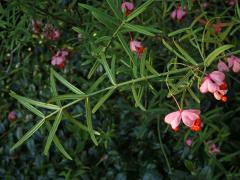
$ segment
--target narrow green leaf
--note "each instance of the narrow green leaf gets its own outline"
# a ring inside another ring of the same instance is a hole
[[[146,110],[142,104],[141,105],[141,101],[138,96],[137,93],[136,88],[134,83],[131,87],[134,99],[137,107],[139,107],[141,110],[146,111]]]
[[[90,70],[87,77],[89,79],[91,79],[92,75],[94,74],[98,67],[99,67],[100,63],[99,61],[96,61]]]
[[[45,118],[41,119],[36,125],[34,125],[22,138],[9,150],[12,151],[17,148],[21,145],[33,135],[44,123],[45,122]]]
[[[93,113],[95,113],[102,105],[107,99],[111,96],[115,89],[110,89],[105,95],[100,98],[97,104],[93,107],[92,112]]]
[[[112,10],[117,18],[121,20],[123,17],[122,12],[120,10],[121,8],[117,6],[116,7],[117,3],[113,1],[117,1],[115,0],[106,0],[109,6]]]
[[[147,1],[131,13],[130,14],[127,18],[126,22],[128,22],[132,20],[132,19],[136,17],[147,9],[148,6],[154,2],[154,0],[147,0]]]
[[[94,131],[92,125],[91,109],[90,102],[89,103],[89,98],[86,98],[85,103],[86,113],[87,125],[90,136],[92,140],[97,147],[98,143],[94,134]]]
[[[236,12],[236,13],[238,16],[239,19],[240,17],[240,10],[238,1],[237,0],[235,8]]]
[[[151,65],[149,61],[146,61],[146,67],[148,71],[155,75],[159,75],[159,74]]]
[[[192,90],[191,88],[187,88],[187,89],[189,93],[195,101],[199,104],[200,104],[200,100],[199,99],[196,95]]]
[[[145,69],[146,65],[146,61],[147,49],[145,49],[144,52],[141,57],[140,64],[140,71],[141,77],[144,77],[146,74]]]
[[[122,45],[124,49],[128,55],[132,63],[134,64],[134,58],[133,54],[130,50],[129,46],[128,45],[121,34],[119,32],[118,35],[117,34],[119,40]]]
[[[99,85],[100,84],[104,81],[106,77],[106,73],[104,74],[97,79],[92,85],[87,92],[88,93],[90,93],[94,91],[95,89],[96,91],[96,89]]]
[[[207,67],[212,64],[212,63],[216,58],[216,57],[222,53],[223,52],[235,46],[233,45],[224,45],[216,49],[208,55],[204,62],[204,63]]]
[[[11,92],[11,94],[10,92],[11,96],[19,100],[19,101],[23,101],[36,106],[41,107],[48,109],[55,110],[59,109],[59,107],[55,105],[41,102],[30,99],[16,94],[17,93]]]
[[[134,25],[129,23],[125,23],[123,27],[124,27],[129,31],[133,31],[143,34],[150,36],[155,36],[155,34],[149,31],[146,27],[139,25]]]
[[[187,62],[185,58],[176,51],[163,39],[162,41],[166,48],[170,50],[172,52],[178,57],[183,60]]]
[[[17,99],[21,104],[36,115],[42,118],[44,118],[45,117],[43,113],[36,108],[34,107],[30,104],[26,102],[19,99]]]
[[[72,160],[71,156],[67,153],[60,141],[56,135],[55,135],[53,139],[53,141],[58,150],[64,155],[64,157],[70,160]],[[52,127],[49,121],[46,121],[47,126],[49,131],[50,131]]]
[[[54,75],[54,71],[51,70],[50,73],[50,82],[51,92],[53,96],[54,99],[58,94],[56,84]],[[60,100],[56,100],[57,105],[60,107],[62,106],[61,103],[61,101]],[[51,102],[50,100],[49,102]]]
[[[90,11],[95,18],[101,23],[103,24],[110,29],[112,29],[115,27],[112,25],[117,25],[118,23],[113,17],[108,15],[105,12],[104,14],[104,10],[101,10],[85,4],[79,3],[78,5],[81,7],[86,9]]]
[[[83,99],[87,96],[86,95],[72,94],[63,94],[65,95],[60,95],[53,97],[48,101],[50,102],[54,102],[68,100],[72,100]]]
[[[51,129],[48,137],[47,140],[44,150],[44,154],[47,155],[48,155],[49,149],[51,145],[52,142],[57,130],[60,123],[62,119],[62,110],[59,110],[59,111],[56,117],[53,125]]]
[[[116,81],[114,76],[113,75],[111,70],[106,60],[106,58],[104,54],[101,54],[101,60],[100,60],[102,64],[103,65],[106,72],[110,80],[113,85],[116,85]]]
[[[116,78],[116,57],[115,53],[112,57],[111,64],[111,71],[114,78],[115,80]]]
[[[88,127],[87,127],[84,125],[79,121],[75,119],[72,115],[65,111],[63,111],[64,118],[65,117],[66,117],[68,121],[74,124],[80,128],[80,129],[85,131],[89,133]],[[98,131],[94,130],[94,134],[96,135],[100,135],[100,133]]]
[[[168,37],[171,37],[185,32],[190,29],[189,28],[189,27],[185,28],[182,28],[172,32],[168,34]]]
[[[194,19],[190,26],[190,28],[194,28],[193,27],[197,22],[198,24],[198,22],[201,18],[207,14],[206,10],[205,12],[201,13],[200,15],[195,18]]]
[[[64,85],[70,90],[77,94],[85,94],[83,92],[73,85],[66,80],[59,74],[55,71],[56,70],[51,69],[55,77]]]
[[[194,65],[197,65],[197,62],[183,49],[178,43],[174,41],[175,46],[177,47],[180,53],[184,56],[187,61]]]

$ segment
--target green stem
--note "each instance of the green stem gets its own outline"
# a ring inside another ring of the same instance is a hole
[[[83,96],[86,98],[86,97],[90,97],[101,93],[109,90],[112,89],[118,88],[124,86],[138,82],[145,81],[151,79],[168,75],[175,74],[182,72],[183,72],[190,69],[189,67],[185,68],[184,68],[177,70],[169,72],[161,73],[162,74],[150,75],[148,76],[135,79],[124,82],[111,86],[108,87],[92,93]],[[63,106],[59,109],[46,116],[45,119],[47,119],[56,114],[61,110],[62,111],[67,108],[83,100],[83,97],[80,98],[69,103]]]
[[[162,140],[160,134],[159,120],[160,121],[158,118],[157,123],[158,137],[159,138],[160,146],[162,152],[164,157],[165,158],[169,173],[170,175],[172,173],[170,164],[167,156],[163,146]]]

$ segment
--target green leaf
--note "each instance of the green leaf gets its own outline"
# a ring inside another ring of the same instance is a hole
[[[200,104],[200,100],[199,99],[196,95],[192,90],[191,88],[187,88],[187,89],[189,93],[195,101],[199,104]]]
[[[112,72],[106,60],[106,58],[104,54],[101,54],[101,60],[100,60],[102,64],[103,65],[106,72],[110,80],[113,85],[117,85],[116,84],[115,76],[113,76]]]
[[[45,122],[45,118],[41,119],[36,125],[34,125],[22,138],[9,150],[12,151],[21,145],[33,135],[44,123]]]
[[[141,110],[146,111],[146,110],[142,104],[141,103],[141,99],[138,97],[135,85],[134,83],[131,87],[134,99],[137,107],[139,107]]]
[[[51,69],[50,74],[50,82],[51,92],[54,98],[58,95],[57,88],[56,89],[56,84],[53,71]],[[57,105],[60,107],[62,106],[60,100],[56,100]],[[49,102],[51,102],[50,100]]]
[[[117,0],[106,0],[108,4],[114,13],[117,18],[121,20],[123,17],[122,12],[120,10],[121,8],[115,5],[118,3],[114,2],[115,1]]]
[[[168,49],[172,52],[178,57],[183,60],[187,62],[185,58],[176,51],[163,39],[162,41],[163,43],[166,47]]]
[[[104,81],[106,77],[106,73],[104,74],[97,79],[92,85],[87,92],[88,93],[90,93],[94,91],[95,89],[96,91],[96,89],[99,85],[100,84]]]
[[[236,8],[236,13],[238,16],[239,19],[240,17],[240,10],[238,0],[236,3],[235,10]]]
[[[171,37],[185,32],[190,29],[189,28],[189,27],[185,28],[182,28],[172,32],[168,34],[168,37]]]
[[[134,64],[134,58],[133,54],[130,50],[129,46],[128,45],[121,34],[119,32],[118,35],[117,34],[119,40],[122,45],[124,49],[128,55],[132,63]]]
[[[140,64],[140,71],[141,77],[144,77],[146,75],[145,71],[146,61],[147,49],[145,49],[144,52],[141,57]]]
[[[100,63],[99,61],[96,61],[90,70],[88,74],[87,78],[90,79],[97,69],[99,67]]]
[[[90,136],[92,140],[97,147],[98,143],[94,134],[94,131],[92,125],[91,109],[90,102],[89,103],[89,98],[86,98],[85,103],[86,113],[87,125]]]
[[[73,85],[63,78],[62,76],[52,69],[51,70],[56,78],[64,85],[70,90],[73,92],[77,94],[85,94],[83,92]]]
[[[155,75],[159,75],[159,74],[151,65],[149,61],[146,61],[146,67],[148,71]]]
[[[64,118],[65,117],[66,117],[68,121],[74,124],[80,128],[80,129],[85,131],[89,133],[89,131],[88,127],[87,127],[84,125],[79,121],[75,119],[72,115],[65,111],[63,111]],[[100,135],[100,133],[98,131],[94,130],[94,134],[96,135]]]
[[[11,92],[10,95],[20,101],[26,102],[33,105],[40,107],[42,107],[48,109],[55,110],[59,110],[57,109],[61,108],[55,105],[41,102],[30,99],[16,94],[15,92]]]
[[[114,28],[113,24],[117,25],[118,23],[113,17],[108,15],[105,12],[104,14],[104,10],[101,10],[85,4],[79,3],[78,5],[81,7],[86,9],[90,11],[92,14],[99,22],[103,24],[110,29],[113,29]]]
[[[140,25],[135,25],[127,23],[125,23],[123,27],[127,28],[128,31],[133,31],[143,34],[150,36],[155,36],[155,34],[154,34],[148,30],[149,29],[145,27]]]
[[[235,46],[233,45],[224,45],[216,49],[208,55],[204,62],[204,63],[207,67],[211,65],[214,60],[215,60],[217,56],[221,54],[223,52]]]
[[[56,117],[52,128],[51,129],[48,137],[47,140],[44,150],[44,154],[47,155],[48,155],[48,152],[52,142],[57,130],[60,123],[62,119],[62,110],[59,110],[59,111]]]
[[[87,96],[86,95],[72,94],[65,94],[63,95],[59,95],[54,97],[49,100],[49,102],[63,101],[66,100],[75,100],[80,99],[78,100],[83,99]]]
[[[197,65],[197,62],[183,49],[179,44],[174,41],[175,46],[177,47],[180,53],[184,56],[187,61],[194,65]]]
[[[132,20],[132,19],[136,17],[147,9],[148,6],[154,2],[154,0],[147,0],[147,1],[131,13],[130,14],[127,18],[126,22],[128,22]]]
[[[42,118],[44,118],[45,117],[43,113],[36,108],[34,107],[30,104],[25,101],[17,96],[16,95],[15,93],[11,92],[10,95],[11,96],[15,98],[25,107],[30,111],[37,115],[38,116]]]
[[[71,156],[67,153],[60,141],[56,135],[55,135],[53,139],[53,141],[58,150],[64,155],[64,157],[70,160],[72,160]],[[52,127],[49,121],[46,121],[46,122],[47,125],[49,132]]]
[[[97,104],[93,107],[92,112],[93,113],[95,113],[102,105],[107,99],[111,96],[115,89],[113,88],[114,89],[110,89],[105,95],[100,98]]]

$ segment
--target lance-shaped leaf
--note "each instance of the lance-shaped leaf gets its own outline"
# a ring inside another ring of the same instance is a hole
[[[99,67],[100,63],[99,61],[96,61],[90,70],[87,77],[89,79],[91,79],[92,75],[94,74],[98,67]]]
[[[50,82],[51,92],[54,98],[55,97],[58,95],[56,84],[56,83],[53,71],[51,71],[50,74]],[[57,105],[60,107],[62,106],[61,103],[61,101],[60,100],[56,100]]]
[[[56,79],[57,79],[70,90],[75,93],[78,94],[85,94],[83,92],[76,87],[70,83],[59,74],[55,71],[56,70],[51,69],[51,74],[52,72]]]
[[[132,19],[136,17],[147,9],[148,6],[154,2],[154,0],[147,0],[147,1],[136,9],[131,13],[130,14],[127,18],[126,22],[127,21],[128,22],[132,20]]]
[[[187,61],[194,65],[197,65],[197,62],[183,49],[178,43],[174,41],[175,46],[176,46],[179,51],[184,57]]]
[[[91,106],[89,100],[89,98],[86,98],[85,102],[86,116],[88,130],[91,138],[95,145],[98,145],[98,143],[94,134],[94,131],[92,125],[92,121],[91,110]]]
[[[112,10],[117,18],[121,20],[123,17],[122,13],[119,7],[117,6],[118,4],[119,3],[115,2],[119,0],[106,0],[109,6]]]
[[[134,64],[134,58],[133,54],[130,49],[128,44],[126,42],[123,37],[119,32],[117,36],[125,51],[129,57],[132,63]]]
[[[132,90],[133,95],[137,108],[138,106],[141,110],[146,111],[145,107],[141,104],[141,96],[138,96],[135,84],[132,84],[131,88]]]
[[[110,89],[105,95],[100,98],[97,104],[93,107],[92,112],[93,113],[95,113],[102,105],[112,94],[114,92],[114,88],[112,89]]]
[[[56,135],[55,135],[53,139],[53,141],[58,150],[65,156],[63,157],[65,157],[70,160],[72,160],[71,156],[67,153],[60,141]],[[47,126],[49,131],[53,128],[52,127],[49,121],[46,121]]]
[[[81,7],[86,9],[90,11],[95,18],[101,23],[103,24],[110,29],[113,29],[114,27],[113,25],[115,24],[116,25],[118,24],[117,19],[113,18],[114,17],[107,15],[109,14],[104,13],[104,10],[101,10],[85,4],[79,3],[78,5]]]
[[[30,104],[36,106],[48,109],[55,110],[59,109],[61,107],[59,107],[55,105],[46,103],[33,100],[19,95],[18,96],[15,92],[11,92],[10,95],[20,101],[22,101]]]
[[[55,102],[67,100],[75,100],[80,99],[78,100],[83,99],[87,96],[85,95],[71,94],[65,94],[63,95],[59,95],[54,97],[49,100],[49,102]]]
[[[53,125],[51,129],[48,137],[47,140],[44,150],[44,154],[47,155],[52,142],[57,130],[60,123],[62,119],[62,110],[59,110],[59,111],[56,117]]]
[[[45,122],[45,118],[41,119],[36,125],[34,125],[22,138],[9,150],[12,151],[21,145],[33,135],[44,123]]]
[[[87,127],[84,125],[79,121],[75,119],[72,115],[65,111],[63,111],[63,114],[66,119],[70,122],[74,124],[82,130],[83,130],[89,133],[89,131],[88,127]],[[100,133],[98,131],[94,130],[94,134],[96,135],[100,135]]]
[[[204,63],[207,67],[212,64],[212,63],[216,58],[216,57],[225,51],[235,46],[233,45],[224,45],[216,49],[208,55],[204,62]]]
[[[33,106],[24,100],[20,98],[13,92],[11,92],[10,95],[15,98],[25,107],[36,115],[42,118],[44,118],[45,117],[43,113]]]
[[[116,85],[116,82],[115,77],[112,72],[106,60],[106,58],[104,54],[101,54],[101,60],[100,60],[108,76],[110,80],[113,85]]]
[[[134,25],[129,23],[125,23],[124,26],[128,31],[133,31],[149,36],[155,36],[155,34],[150,31],[147,27],[139,25]]]

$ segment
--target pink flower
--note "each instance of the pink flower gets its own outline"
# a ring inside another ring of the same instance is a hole
[[[52,25],[48,24],[45,26],[45,32],[44,30],[46,38],[50,40],[56,40],[60,37],[60,33],[59,30],[55,29]]]
[[[226,0],[225,2],[230,6],[234,6],[236,2],[236,0]]]
[[[173,130],[179,129],[178,128],[181,121],[187,126],[191,128],[194,126],[196,121],[200,120],[200,110],[194,109],[190,109],[188,110],[181,110],[170,113],[166,115],[164,121],[168,124],[170,124]]]
[[[67,50],[63,49],[60,50],[52,57],[51,64],[57,67],[62,68],[63,68],[65,64],[64,64],[67,57],[68,57],[69,53]]]
[[[204,80],[200,87],[200,91],[201,93],[205,93],[209,92],[212,93],[217,100],[222,100],[220,101],[225,102],[227,101],[227,97],[225,96],[227,92],[228,87],[225,81],[225,76],[223,72],[218,71],[214,71],[206,76],[205,76]]]
[[[143,47],[141,42],[139,41],[131,40],[130,43],[130,47],[131,51],[137,53],[138,57],[140,58],[142,54],[144,51],[144,47]]]
[[[218,66],[218,71],[225,72],[229,72],[229,68],[223,61],[219,61],[218,65],[217,68]]]
[[[238,73],[240,70],[240,58],[239,58],[235,56],[232,56],[227,58],[228,63],[228,67],[231,68],[232,68],[233,72]]]
[[[201,86],[200,87],[200,92],[205,93],[209,92],[213,93],[219,89],[219,86],[223,84],[225,79],[225,77],[224,73],[223,73],[219,71],[213,71],[213,72],[206,76],[205,77],[203,82]]]
[[[172,21],[173,20],[179,20],[181,23],[183,20],[187,14],[186,8],[182,8],[181,6],[177,6],[173,11],[171,14]]]
[[[185,141],[186,145],[191,146],[192,144],[192,138],[189,138]]]
[[[41,29],[41,22],[40,21],[32,20],[32,31],[37,34],[40,33]]]
[[[215,154],[220,153],[220,149],[215,145],[217,144],[212,143],[214,144],[210,144],[208,147],[208,152],[211,154]]]
[[[14,121],[16,118],[16,112],[14,111],[12,111],[8,113],[8,120],[10,121]]]
[[[124,15],[127,16],[131,13],[134,8],[134,4],[131,2],[123,2],[121,6],[122,11],[126,14]]]

